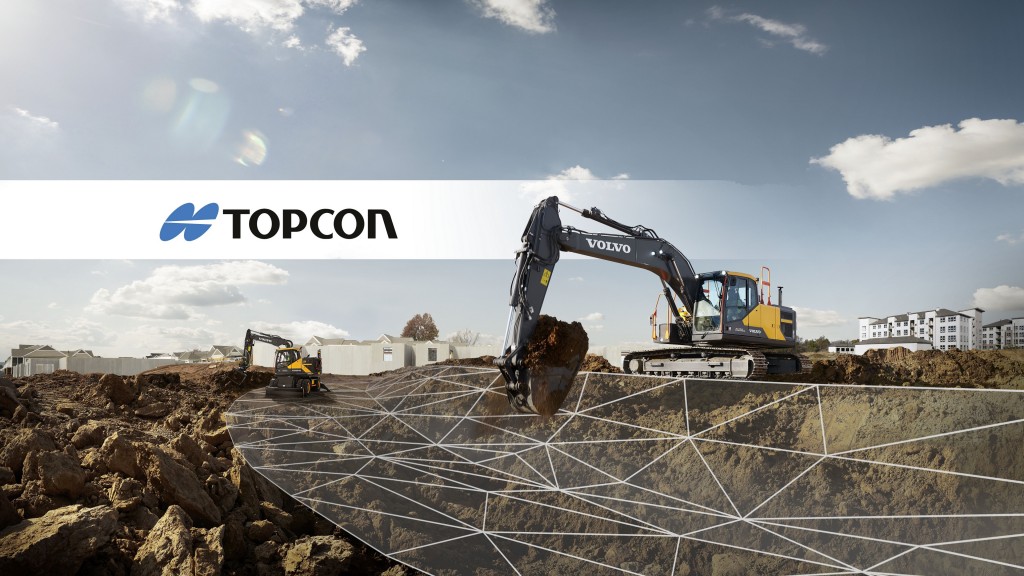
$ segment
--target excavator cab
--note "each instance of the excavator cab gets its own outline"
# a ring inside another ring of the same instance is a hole
[[[695,307],[693,329],[695,333],[700,334],[699,338],[706,340],[712,333],[723,334],[734,332],[746,332],[741,327],[747,325],[746,319],[757,307],[760,302],[757,287],[757,280],[749,275],[733,272],[717,271],[698,275],[701,282]]]
[[[320,375],[321,370],[319,358],[302,357],[300,349],[296,348],[279,348],[275,354],[275,375],[268,389],[268,394],[272,389],[281,388],[297,389],[304,398],[308,393],[321,390]]]

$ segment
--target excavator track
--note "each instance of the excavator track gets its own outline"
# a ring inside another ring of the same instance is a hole
[[[628,373],[709,378],[719,378],[749,380],[759,380],[769,373],[769,359],[762,351],[733,348],[713,347],[681,347],[677,348],[655,349],[633,352],[623,358],[623,371]]]

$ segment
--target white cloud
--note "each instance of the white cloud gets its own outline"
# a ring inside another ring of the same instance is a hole
[[[250,32],[267,29],[285,32],[292,30],[295,22],[304,12],[302,4],[299,0],[192,0],[191,11],[203,22],[223,21],[236,25],[242,29]]]
[[[351,66],[362,52],[367,51],[361,40],[351,33],[349,27],[343,27],[336,30],[327,37],[326,42],[328,47],[342,58],[343,63],[347,66]]]
[[[592,313],[588,314],[583,317],[578,319],[581,322],[593,323],[594,322],[600,322],[604,320],[604,316],[603,313],[597,312]]]
[[[305,321],[295,321],[284,323],[277,323],[260,321],[252,323],[252,328],[260,332],[282,336],[294,341],[296,345],[303,345],[309,338],[316,336],[327,338],[347,338],[351,335],[348,331],[320,321],[307,320]]]
[[[164,326],[142,325],[126,332],[123,339],[126,346],[132,349],[132,354],[140,355],[152,352],[178,352],[196,349],[207,350],[214,345],[230,344],[241,345],[244,333],[229,336],[221,332],[215,332],[205,328],[188,326]]]
[[[59,350],[86,349],[113,344],[116,340],[116,334],[107,332],[99,323],[81,318],[70,318],[61,323],[39,322],[21,320],[0,324],[0,342],[10,342],[12,347],[18,344],[43,344],[50,345]]]
[[[360,0],[113,0],[129,13],[141,16],[146,21],[179,22],[179,15],[187,11],[202,23],[227,23],[254,35],[269,31],[276,37],[275,42],[283,47],[304,52],[310,50],[298,35],[293,33],[300,18],[305,14],[307,9],[325,9],[340,16]],[[324,46],[340,55],[347,66],[351,66],[360,53],[365,51],[362,41],[353,35],[348,28],[340,28],[327,38]]]
[[[777,38],[787,42],[797,49],[818,55],[824,54],[828,50],[827,46],[807,36],[806,27],[800,24],[792,24],[766,18],[750,13],[744,13],[737,15],[728,15],[721,7],[713,6],[705,12],[713,20],[721,20],[746,23]],[[771,42],[764,43],[770,46],[774,44]]]
[[[974,306],[987,311],[995,310],[1008,311],[1024,310],[1024,288],[1006,285],[1001,285],[994,288],[981,288],[975,291],[973,301]]]
[[[1000,242],[1004,242],[1010,245],[1015,245],[1024,242],[1024,231],[1020,232],[1022,233],[1016,234],[1001,234],[996,237],[996,241]]]
[[[546,4],[546,0],[470,0],[481,10],[484,17],[497,19],[507,25],[520,28],[531,33],[547,33],[556,31],[554,19],[556,15],[554,10]]]
[[[898,193],[934,187],[953,180],[965,178],[988,178],[1007,186],[1024,184],[1024,124],[1011,119],[996,119],[984,120],[973,118],[960,121],[958,131],[949,124],[924,127],[911,131],[908,137],[894,140],[881,135],[860,135],[835,145],[827,156],[811,159],[811,163],[839,171],[847,185],[848,193],[857,198],[890,199]]]
[[[329,9],[335,13],[340,15],[353,6],[357,4],[360,0],[305,0],[305,4],[311,7],[324,7]]]
[[[171,265],[157,267],[145,280],[138,280],[114,290],[100,289],[94,294],[86,311],[99,314],[111,314],[142,318],[165,319],[192,319],[198,316],[196,308],[241,303],[246,300],[239,287],[245,285],[279,285],[287,282],[288,272],[275,266],[257,261],[237,261],[206,265],[186,266]]]
[[[152,22],[157,21],[172,22],[183,7],[182,1],[176,0],[116,0],[127,12],[141,16],[145,21]]]
[[[50,309],[55,309],[59,307],[59,304],[56,302],[50,302],[47,307]]]
[[[847,320],[842,317],[837,311],[831,310],[819,310],[808,308],[794,306],[793,309],[796,313],[798,330],[801,327],[821,327],[840,326],[846,324]]]
[[[12,107],[12,109],[17,116],[26,120],[31,128],[41,131],[56,131],[59,127],[59,123],[47,117],[32,114],[27,110],[17,107]]]
[[[547,176],[544,180],[531,181],[523,184],[521,196],[534,202],[538,202],[551,196],[558,196],[562,201],[569,202],[573,197],[575,192],[579,191],[581,186],[588,182],[600,180],[591,170],[580,165],[576,165],[565,169],[558,173]],[[621,173],[612,179],[619,180],[628,179],[628,174]]]

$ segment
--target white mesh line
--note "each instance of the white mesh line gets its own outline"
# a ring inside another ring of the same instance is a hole
[[[770,496],[765,499],[758,505],[749,511],[744,517],[744,519],[748,518],[752,515],[759,509],[767,504],[778,495],[782,493],[794,483],[823,461],[826,457],[822,457],[805,469]]]
[[[1024,565],[1013,564],[993,559],[974,556],[967,554],[935,547],[928,545],[923,545],[919,548],[934,552],[968,559],[989,564],[993,564],[1005,567],[1024,570]]]
[[[841,570],[845,570],[844,566],[836,566],[824,562],[790,556],[783,554],[751,548],[700,538],[695,536],[681,535],[681,538],[734,549],[743,550],[748,552],[780,558],[802,563],[806,563]]]
[[[855,573],[862,572],[859,569],[845,562],[823,552],[810,547],[760,525],[744,520],[744,523],[758,529],[791,543],[803,549],[823,557]]]
[[[735,517],[742,517],[742,513],[738,509],[732,499],[719,480],[717,476],[708,464],[704,457],[697,448],[692,438],[688,441],[705,466],[733,509],[736,513]]]
[[[804,393],[813,388],[809,386],[804,388],[776,400],[734,417],[696,433],[690,435],[696,439],[709,432],[723,427],[733,422],[754,414],[768,408],[773,407],[783,402],[788,399]]]
[[[707,507],[685,501],[680,501],[704,510],[698,510],[681,507],[675,507],[647,502],[630,500],[616,497],[586,492],[582,492],[583,488],[574,488],[565,490],[576,497],[583,499],[591,498],[612,501],[627,504],[641,505],[646,507],[662,509],[666,511],[686,513],[687,514],[706,516],[734,521],[735,517],[726,515]],[[624,483],[614,483],[600,486],[613,486],[617,485],[632,486]],[[664,497],[668,497],[658,493],[654,493]]]
[[[592,440],[565,440],[555,443],[554,438],[559,435],[576,415],[581,415],[593,420],[612,423],[618,426],[630,425],[604,418],[599,418],[585,414],[575,414],[569,411],[561,410],[558,415],[566,417],[556,430],[543,441],[518,433],[513,429],[507,429],[506,427],[522,420],[500,415],[492,418],[502,418],[502,420],[495,420],[493,425],[489,422],[485,422],[486,416],[475,418],[476,423],[494,430],[498,437],[513,437],[517,436],[526,440],[522,443],[500,443],[496,442],[490,446],[500,446],[507,450],[511,448],[522,448],[513,452],[503,452],[499,450],[482,450],[486,452],[491,452],[496,455],[485,460],[494,461],[512,456],[518,462],[542,478],[544,477],[521,456],[527,451],[544,445],[549,464],[557,484],[557,469],[553,464],[551,449],[575,461],[586,465],[599,474],[610,476],[599,467],[588,464],[583,460],[565,452],[559,448],[590,444],[606,446],[617,446],[628,447],[630,442],[636,442],[645,440],[662,441],[677,439],[681,441],[660,454],[645,465],[635,473],[631,474],[630,479],[638,473],[646,469],[655,462],[677,448],[686,437],[668,438],[661,436],[654,438],[637,438],[617,439],[612,441]],[[695,450],[720,490],[732,507],[738,511],[730,493],[725,489],[717,475],[697,447],[694,440],[699,440],[705,442],[716,442],[721,444],[746,447],[756,449],[790,453],[817,457],[818,459],[815,463],[807,467],[784,486],[767,498],[762,500],[760,504],[751,511],[748,516],[788,489],[795,482],[805,475],[824,459],[825,454],[817,454],[795,450],[783,449],[770,446],[762,446],[736,442],[704,438],[690,438],[689,445]],[[453,455],[456,460],[467,462],[459,466],[471,467],[477,465],[462,454],[453,452],[454,449],[465,450],[481,450],[480,444],[448,444],[444,442],[461,423],[458,420],[439,442],[431,442],[427,436],[411,425],[403,421],[403,425],[413,430],[415,436],[421,437],[425,440],[422,445],[411,442],[407,443],[411,448],[392,453],[394,454],[414,452],[424,446],[431,445]],[[956,471],[942,470],[935,470],[924,467],[894,464],[885,462],[877,462],[870,460],[850,457],[845,455],[855,452],[871,449],[873,447],[866,447],[842,452],[840,457],[830,456],[830,461],[847,461],[863,463],[868,465],[891,466],[927,472],[950,474],[988,481],[1010,482],[1016,484],[1024,484],[1024,480],[1010,480]],[[824,422],[824,412],[820,389],[818,386],[810,386],[767,404],[756,408],[743,414],[707,429],[698,434],[702,435],[710,430],[723,426],[734,420],[747,416],[767,407],[772,406],[799,394],[813,387],[816,393],[816,405],[818,409],[819,422],[822,429],[822,449],[827,455],[827,437]],[[618,500],[624,503],[633,504],[633,500],[625,499],[613,499],[600,495],[578,492],[574,492],[572,488],[563,488],[552,491],[548,489],[543,489],[538,491],[556,492],[600,508],[604,508],[614,513],[643,524],[648,524],[641,518],[636,518],[626,513],[606,507],[597,502],[591,500],[596,499],[604,499],[608,501]],[[946,514],[944,515],[912,515],[883,517],[879,516],[855,516],[846,518],[868,519],[891,518],[933,518],[937,517],[954,518],[971,518],[989,517],[1022,518],[1024,514],[974,515],[956,515]],[[1024,421],[1022,419],[997,424],[985,425],[955,432],[945,432],[917,439],[903,440],[881,445],[880,447],[903,444],[918,441],[955,435],[976,430],[981,430],[1000,427]],[[821,552],[795,541],[789,539],[784,536],[766,528],[758,523],[763,523],[769,525],[774,525],[765,521],[766,519],[752,519],[749,524],[801,548],[829,558]],[[999,562],[983,558],[979,558],[966,554],[953,553],[943,550],[934,550],[928,546],[934,547],[941,544],[933,544],[926,546],[913,546],[913,550],[926,549],[934,553],[942,553],[961,556],[978,561],[983,561],[998,565]],[[622,573],[623,569],[609,566],[555,550],[549,550],[544,547],[537,547],[524,542],[518,542],[522,545],[547,550],[553,553],[571,557],[590,564],[606,566]],[[481,475],[475,475],[458,468],[450,468],[434,467],[450,474],[474,476],[489,480],[494,480],[493,476]],[[980,541],[997,540],[1002,540],[1014,537],[1013,534],[982,539],[967,539],[943,545],[950,545]],[[689,414],[687,382],[683,378],[684,398],[684,410],[686,414],[687,431],[689,434]],[[765,551],[751,550],[752,552],[785,558],[802,563],[816,563],[805,559],[786,556]],[[824,520],[845,518],[836,516],[817,517],[811,516],[804,517],[795,516],[777,519],[784,521],[792,519]],[[589,382],[589,374],[584,377],[583,389],[576,401],[576,408],[578,413],[583,397],[586,392],[586,386]],[[329,437],[326,439],[301,441],[310,444],[320,442],[330,442],[330,438],[345,438],[340,436],[326,432],[317,432]],[[645,393],[661,387],[657,386],[625,397],[590,408],[585,411],[611,404],[641,393]],[[509,472],[484,466],[483,469],[499,473],[504,480],[499,481],[508,481]],[[643,487],[635,486],[633,487],[672,500],[679,500],[671,496],[647,489]],[[415,461],[416,465],[407,466],[420,474],[431,474],[419,468],[421,461],[409,459],[411,463]],[[580,515],[577,511],[556,506],[552,507],[572,517]],[[492,544],[514,571],[519,572],[495,544],[493,540],[488,537],[488,541]],[[860,570],[854,569],[854,573],[868,573],[865,572],[903,555],[899,554],[870,568]],[[438,488],[436,483],[423,483],[415,481],[402,481],[412,485],[423,485]],[[676,562],[681,539],[676,539],[676,554],[673,559],[672,569],[676,570]],[[380,418],[385,414],[392,414],[395,410],[384,410],[370,413]],[[747,550],[746,548],[711,541],[707,543],[723,546]],[[286,429],[276,431],[292,433],[283,435],[285,439],[298,433]],[[452,479],[445,476],[437,476],[445,483],[456,483]],[[357,461],[361,458],[367,457],[353,456],[342,460],[333,461]],[[440,463],[455,466],[457,462],[445,460],[434,460]],[[678,509],[665,506],[664,508],[683,513],[691,513],[682,508]],[[541,532],[537,534],[552,535],[570,535],[557,532]],[[846,388],[865,390],[861,386],[835,386]],[[403,444],[393,441],[382,441],[388,445],[394,446]],[[783,524],[777,526],[792,529],[804,529],[802,528]],[[259,431],[266,433],[267,429],[249,423]],[[366,437],[367,433],[377,425],[376,423],[359,436]],[[920,389],[929,391],[946,390],[928,387]],[[843,567],[841,572],[834,573],[848,574],[849,567]],[[255,449],[257,442],[265,443],[267,439],[262,439],[250,445]],[[911,387],[888,387],[893,389],[906,390]],[[386,456],[382,456],[380,460],[386,462],[392,461]],[[529,492],[539,490],[529,490],[525,491],[516,491],[515,493],[525,494]],[[468,386],[478,390],[481,388],[473,383]],[[774,384],[772,385],[794,386],[790,383]],[[474,407],[484,395],[481,394],[474,403]],[[666,385],[679,381],[676,379],[661,385]],[[392,465],[403,465],[396,459]],[[895,543],[894,545],[911,546],[905,543]],[[689,538],[696,541],[706,541],[700,538]],[[964,392],[960,389],[949,388],[953,391]],[[452,394],[446,394],[445,400],[451,398]],[[715,527],[710,527],[696,532],[706,531]],[[1010,567],[1021,568],[1012,564],[1005,564]],[[389,490],[381,486],[377,486],[383,490]],[[431,508],[434,512],[441,513],[440,511]],[[269,450],[265,447],[260,447],[261,450]],[[240,425],[233,428],[243,429]],[[307,409],[299,405],[298,409]],[[841,568],[837,566],[828,566],[832,568]],[[720,527],[729,523],[716,525]],[[733,516],[725,515],[726,519]],[[288,444],[297,444],[292,441]],[[652,506],[650,503],[643,506]],[[528,414],[523,416],[531,418]],[[652,429],[646,429],[649,433]],[[662,430],[657,432],[664,434]],[[643,502],[635,502],[640,505]],[[485,511],[487,505],[485,500]],[[535,505],[545,505],[539,503]],[[841,535],[847,537],[851,536]]]
[[[581,411],[577,411],[578,414],[584,414],[587,412],[595,410],[642,394],[647,394],[681,381],[684,379],[679,378],[666,382],[654,387],[641,390],[619,398],[593,406]]]
[[[820,392],[820,387],[815,386],[815,390],[820,423],[821,424],[822,440],[823,451],[826,455],[829,453],[825,428],[824,418]]]
[[[625,569],[620,567],[616,567],[606,563],[600,562],[546,547],[537,544],[519,541],[496,533],[489,533],[498,538],[531,548],[535,548],[559,555],[575,559],[585,563],[612,569],[627,574],[631,574],[639,576],[643,576],[643,574]]]
[[[502,557],[509,566],[515,573],[518,576],[522,576],[521,572],[514,565],[492,539],[490,534],[485,532],[484,536],[501,557]]]
[[[875,461],[844,456],[832,455],[830,459],[863,463],[881,466],[886,466],[942,474],[986,480],[994,482],[1001,482],[1013,484],[1024,485],[1024,480],[1016,480],[996,477],[992,477],[975,474],[947,470],[931,469],[917,466],[880,461]]]
[[[946,437],[978,431],[1024,423],[1024,418],[999,423],[982,425],[964,429],[947,432],[938,433],[930,435],[864,447],[836,452],[831,456],[843,456],[851,453],[888,447]]]
[[[1016,534],[1003,535],[987,537],[965,539],[952,541],[928,543],[928,545],[933,547],[942,546],[958,545],[962,544],[984,542],[1015,538],[1024,538],[1024,533],[1020,533]]]
[[[677,439],[685,439],[690,436],[684,434],[631,424],[583,413],[574,415],[576,418],[596,421],[613,424],[625,428],[631,428],[661,435],[665,435]]]

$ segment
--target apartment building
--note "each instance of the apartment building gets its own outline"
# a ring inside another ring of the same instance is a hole
[[[990,350],[995,349],[1018,348],[1024,348],[1024,316],[1019,318],[1005,319],[983,326],[982,331],[981,349],[985,349]]]
[[[881,318],[873,317],[859,317],[859,340],[891,339],[911,337],[930,342],[934,349],[943,350],[959,349],[964,350],[977,349],[982,346],[982,309],[974,308],[958,311],[941,308],[933,310],[895,315]]]

